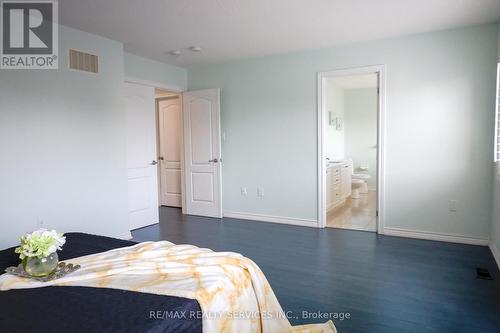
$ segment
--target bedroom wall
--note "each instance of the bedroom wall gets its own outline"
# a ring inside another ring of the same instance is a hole
[[[317,220],[317,109],[316,72],[321,71],[377,64],[387,64],[386,227],[435,234],[458,235],[487,240],[490,234],[492,181],[491,162],[494,89],[484,89],[495,85],[495,68],[497,59],[498,29],[497,24],[491,24],[318,50],[238,61],[192,69],[188,73],[188,89],[221,88],[222,127],[227,136],[223,144],[223,157],[224,209],[228,211]],[[259,199],[254,192],[257,186],[265,187],[265,198]],[[449,200],[458,200],[457,212],[449,212]],[[249,188],[249,196],[240,196],[240,186]]]
[[[40,224],[63,232],[80,231],[119,237],[128,235],[127,214],[127,175],[124,125],[125,121],[122,105],[123,59],[123,48],[121,43],[62,26],[60,26],[59,70],[0,70],[0,221],[1,225],[0,248],[17,244],[20,235],[38,228]],[[97,75],[68,70],[67,53],[70,47],[99,54],[101,72]]]
[[[187,86],[187,71],[186,69],[166,64],[139,56],[125,52],[124,55],[124,67],[125,77],[129,77],[146,81],[163,84],[163,88],[167,87],[171,89],[185,91]]]
[[[355,173],[365,173],[371,176],[367,181],[368,185],[370,189],[376,189],[377,179],[377,131],[378,103],[377,88],[363,88],[361,89],[348,89],[344,90],[345,108],[344,116],[345,134],[345,144],[346,158],[353,158],[354,170]],[[366,171],[359,170],[360,165],[367,165],[369,169]]]

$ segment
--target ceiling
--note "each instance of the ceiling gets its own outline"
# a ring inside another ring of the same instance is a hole
[[[378,87],[377,81],[378,77],[377,74],[364,74],[360,75],[351,75],[347,76],[335,77],[326,78],[326,80],[335,85],[341,88],[346,89],[372,88]]]
[[[500,17],[500,0],[299,0],[85,0],[59,0],[60,22],[65,25],[123,42],[126,51],[178,66],[189,67],[223,62],[233,60],[270,55],[392,37],[497,21]],[[202,52],[197,53],[187,50],[192,46],[202,46]],[[178,56],[167,54],[170,50],[181,50],[182,54]]]

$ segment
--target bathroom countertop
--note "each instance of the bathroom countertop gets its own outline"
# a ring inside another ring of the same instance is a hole
[[[327,167],[331,167],[340,166],[344,165],[348,163],[348,161],[344,161],[342,162],[329,162],[327,163]]]

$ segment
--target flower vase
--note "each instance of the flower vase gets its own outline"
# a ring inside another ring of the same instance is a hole
[[[29,275],[37,277],[42,277],[46,276],[50,274],[57,268],[59,260],[58,257],[57,252],[53,252],[46,257],[38,258],[40,257],[25,257],[22,262],[24,269]]]

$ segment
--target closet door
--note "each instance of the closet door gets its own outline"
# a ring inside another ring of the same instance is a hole
[[[159,159],[161,188],[160,189],[160,204],[167,206],[182,207],[181,161],[182,113],[181,103],[179,95],[170,97],[157,99],[159,127],[159,137],[160,155]]]

